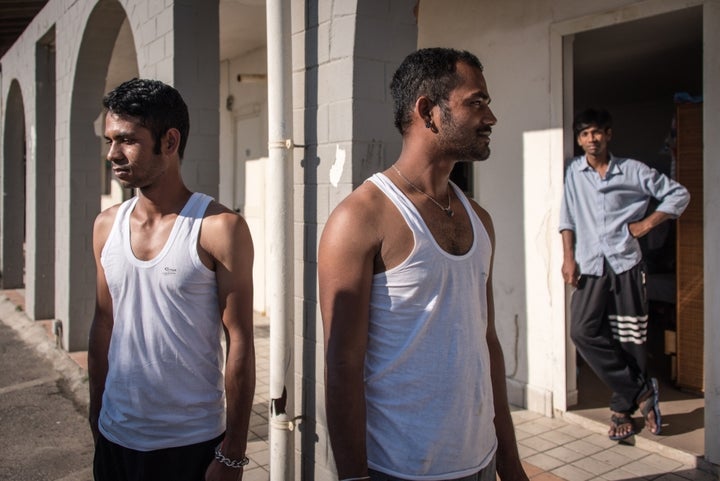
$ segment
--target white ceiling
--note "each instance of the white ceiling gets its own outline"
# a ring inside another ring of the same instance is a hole
[[[235,57],[262,47],[266,45],[266,9],[265,0],[220,0],[219,6],[220,30],[220,59],[223,60]]]
[[[683,90],[696,87],[701,80],[695,72],[702,73],[695,67],[702,63],[702,7],[695,7],[580,33],[576,35],[573,43],[575,86],[596,96],[606,94],[615,97],[627,95],[638,97],[655,95],[659,92]]]

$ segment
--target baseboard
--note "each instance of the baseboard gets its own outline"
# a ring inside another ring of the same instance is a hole
[[[508,400],[510,404],[519,407],[541,414],[547,417],[553,417],[553,395],[551,391],[533,386],[516,380],[508,378],[507,383]]]

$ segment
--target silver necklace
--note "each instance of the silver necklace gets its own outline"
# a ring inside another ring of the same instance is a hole
[[[429,199],[437,206],[442,210],[443,210],[448,217],[454,217],[454,212],[451,208],[451,198],[450,191],[451,187],[448,184],[448,205],[449,206],[445,207],[441,204],[432,196],[423,190],[418,187],[402,174],[400,170],[393,163],[392,167],[403,180],[411,187],[418,192],[424,195]]]

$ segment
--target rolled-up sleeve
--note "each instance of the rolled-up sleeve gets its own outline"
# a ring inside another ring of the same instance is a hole
[[[575,258],[583,275],[602,275],[605,260],[616,273],[622,273],[638,263],[642,258],[641,248],[638,240],[630,234],[628,224],[643,219],[647,214],[651,199],[655,199],[658,204],[655,210],[665,213],[674,218],[680,216],[688,205],[690,197],[686,188],[674,180],[643,163],[636,160],[611,156],[605,176],[601,176],[588,165],[585,157],[576,157],[567,168],[559,221],[559,231],[572,230],[575,234]]]
[[[665,213],[675,218],[679,217],[683,213],[690,201],[690,195],[687,189],[682,185],[676,181],[660,173],[656,170],[649,167],[641,170],[640,174],[641,178],[641,183],[650,195],[660,202],[655,210]]]
[[[571,179],[566,179],[564,189],[564,193],[562,197],[559,221],[559,232],[566,230],[570,230],[575,231],[575,221],[572,213],[574,210],[573,206],[574,200],[574,192],[572,192],[574,184]],[[570,169],[568,169],[567,175],[570,175]]]

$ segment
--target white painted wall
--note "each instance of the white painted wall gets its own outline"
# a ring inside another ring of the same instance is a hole
[[[268,154],[267,113],[267,82],[262,78],[267,72],[266,49],[260,48],[222,62],[220,76],[220,129],[219,202],[240,213],[246,218],[253,238],[255,257],[253,273],[254,291],[254,310],[265,314],[268,309],[268,282],[265,270],[266,262],[265,205],[264,201],[265,173],[264,161]],[[238,75],[242,76],[243,81],[238,81]]]
[[[560,240],[557,229],[558,186],[562,186],[562,158],[553,158],[551,149],[563,140],[558,126],[551,123],[549,99],[550,83],[550,50],[549,25],[553,12],[550,1],[532,2],[511,1],[507,2],[464,1],[449,10],[442,1],[424,1],[420,4],[419,27],[419,47],[444,46],[466,49],[477,54],[484,65],[493,110],[498,119],[492,135],[490,159],[475,166],[475,199],[493,215],[497,242],[494,276],[496,323],[505,353],[511,402],[548,414],[552,413],[553,376],[564,375],[564,357],[552,349],[557,330],[551,327],[564,321],[564,305],[559,291],[562,287],[556,247]]]

